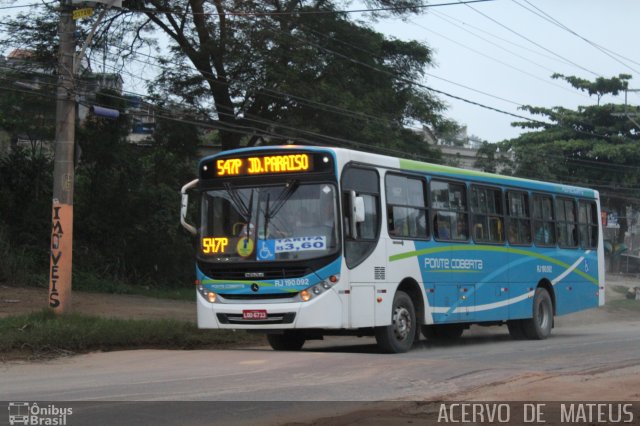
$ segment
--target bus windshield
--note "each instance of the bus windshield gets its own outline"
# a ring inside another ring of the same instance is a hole
[[[202,259],[212,261],[257,262],[310,259],[334,254],[339,248],[338,232],[337,193],[335,185],[328,183],[300,183],[295,179],[282,184],[270,186],[236,187],[228,183],[224,189],[207,191],[203,193],[202,207],[200,253]]]

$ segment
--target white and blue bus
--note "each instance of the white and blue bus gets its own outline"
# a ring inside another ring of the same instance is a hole
[[[181,223],[197,237],[197,316],[199,328],[257,330],[266,333],[270,345],[277,350],[299,350],[306,340],[341,334],[374,336],[383,352],[406,352],[422,334],[431,339],[458,339],[471,324],[508,326],[509,333],[516,339],[543,339],[550,335],[555,316],[604,305],[604,261],[598,192],[590,189],[497,175],[344,149],[298,146],[242,148],[207,157],[199,162],[198,179],[182,187]],[[198,192],[200,210],[198,226],[187,222],[188,192]]]

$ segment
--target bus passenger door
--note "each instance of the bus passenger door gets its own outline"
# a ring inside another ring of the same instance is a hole
[[[380,243],[381,215],[379,173],[374,169],[358,166],[346,166],[341,178],[342,190],[343,226],[345,263],[349,270],[350,292],[349,300],[350,320],[350,328],[369,327],[375,325],[376,295],[376,268],[386,266],[385,245]],[[390,323],[390,314],[387,319]]]

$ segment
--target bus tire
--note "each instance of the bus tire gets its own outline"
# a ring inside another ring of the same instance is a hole
[[[508,320],[507,323],[508,330],[511,337],[515,340],[522,340],[526,339],[526,337],[523,328],[523,320]]]
[[[438,325],[422,325],[422,331],[423,335],[429,340],[435,340],[446,341],[455,340],[461,337],[466,327],[462,324],[440,324]]]
[[[410,297],[404,292],[399,290],[395,294],[392,307],[392,313],[391,324],[387,326],[376,327],[375,332],[376,341],[382,351],[388,353],[403,353],[408,351],[412,347],[415,338],[417,325],[414,305]]]
[[[305,338],[299,333],[289,332],[286,331],[282,334],[267,334],[267,339],[272,349],[279,351],[297,351],[301,349],[305,342]]]
[[[524,334],[527,339],[536,340],[541,340],[545,339],[550,335],[553,323],[553,307],[550,295],[546,289],[539,286],[535,291],[533,300],[532,313],[532,318],[522,320],[522,329]]]

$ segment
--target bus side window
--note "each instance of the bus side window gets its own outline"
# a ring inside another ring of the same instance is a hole
[[[553,208],[553,204],[551,196],[540,194],[534,194],[533,201],[534,237],[536,245],[547,246],[551,246],[556,244],[555,224],[555,217]]]
[[[428,239],[428,234],[426,220],[428,216],[424,180],[418,177],[397,175],[397,174],[388,173],[385,178],[385,187],[387,210],[387,222],[389,235],[395,238],[422,239]]]
[[[560,247],[569,248],[574,248],[578,246],[578,239],[576,225],[575,202],[573,199],[558,197],[556,200],[556,205],[558,237],[558,242]]]
[[[477,185],[471,185],[471,204],[472,222],[474,225],[474,239],[476,242],[495,243],[505,243],[503,223],[504,219],[502,201],[502,191],[497,188],[486,187]]]
[[[529,200],[529,196],[527,192],[509,190],[507,193],[508,230],[507,235],[509,243],[519,245],[530,245],[532,241],[531,234],[531,226]]]
[[[363,262],[374,250],[378,241],[380,226],[380,192],[379,177],[376,170],[353,166],[347,166],[344,171],[341,178],[343,193],[343,227],[345,238],[345,260],[348,267],[353,268]],[[350,191],[355,191],[356,196],[363,198],[365,206],[365,221],[356,224],[357,236],[351,235],[350,213],[351,206]]]
[[[468,240],[468,220],[466,194],[466,187],[463,183],[440,181],[434,179],[430,181],[431,201],[431,207],[433,211],[433,230],[435,239],[449,241],[453,240],[462,242]]]
[[[598,220],[596,204],[591,201],[587,201],[579,200],[579,207],[578,223],[579,233],[579,238],[580,248],[589,249],[597,248],[598,244]]]

